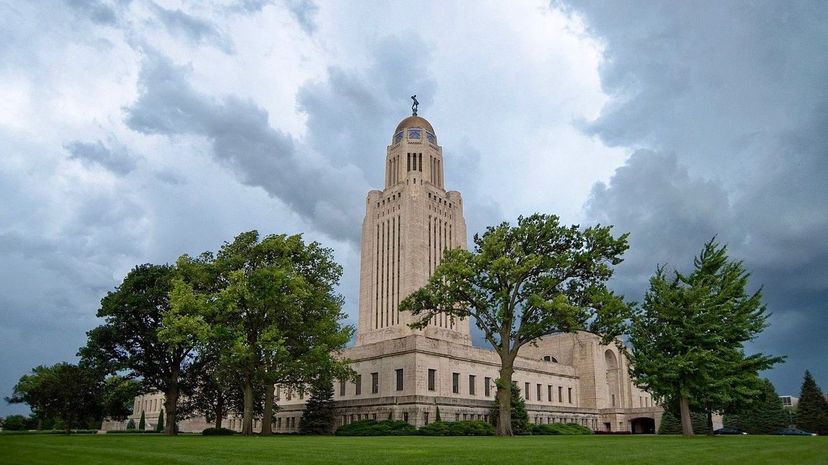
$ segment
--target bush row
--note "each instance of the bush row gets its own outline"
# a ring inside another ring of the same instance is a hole
[[[381,436],[414,435],[439,436],[490,436],[495,434],[495,428],[490,423],[483,421],[466,421],[448,422],[440,421],[431,423],[418,429],[404,421],[386,420],[382,421],[370,420],[361,420],[342,426],[336,430],[336,435],[343,436]],[[588,428],[574,423],[555,423],[540,425],[532,425],[530,434],[537,435],[581,435],[594,433]]]

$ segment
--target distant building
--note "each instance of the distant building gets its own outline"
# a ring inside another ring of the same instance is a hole
[[[779,396],[782,401],[783,405],[783,407],[789,408],[793,408],[797,406],[799,402],[799,398],[798,397],[788,396]]]

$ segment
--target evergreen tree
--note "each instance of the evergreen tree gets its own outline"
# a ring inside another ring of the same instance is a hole
[[[142,409],[139,422],[138,429],[140,431],[145,431],[146,426],[145,417],[145,413]]]
[[[441,422],[442,420],[440,412],[439,405],[436,406],[436,410],[435,421],[437,422]]]
[[[159,414],[159,415],[156,427],[156,432],[163,432],[164,430],[164,409],[162,408]]]
[[[725,426],[738,428],[750,434],[773,434],[781,428],[785,427],[787,423],[787,414],[784,410],[782,403],[772,383],[766,379],[762,379],[762,393],[751,403],[730,414],[724,415],[724,422]]]
[[[657,434],[682,434],[682,426],[679,413],[671,411],[674,409],[665,409],[662,415],[661,423]],[[707,421],[706,414],[697,412],[691,412],[691,420],[694,432],[701,434],[708,434],[709,432]]]
[[[750,402],[761,393],[762,385],[757,373],[782,361],[782,357],[773,357],[762,354],[745,355],[742,344],[753,339],[767,326],[765,308],[761,301],[761,290],[749,295],[746,290],[749,275],[740,262],[729,260],[725,248],[710,240],[694,262],[694,270],[686,275],[676,272],[671,278],[661,265],[653,276],[643,305],[634,312],[630,329],[632,376],[665,404],[678,403],[683,434],[693,435],[691,409],[707,414],[707,429],[712,430],[712,413],[728,411]]]
[[[304,434],[332,434],[334,429],[335,413],[335,403],[333,399],[334,389],[330,378],[326,376],[318,378],[320,379],[312,384],[310,391],[310,397],[307,402],[300,421],[299,431]]]
[[[530,429],[528,414],[525,407],[525,402],[520,393],[520,389],[516,385],[512,385],[511,392],[511,426],[513,434],[518,435],[528,433]],[[500,410],[499,405],[496,401],[490,411],[491,423],[496,426],[498,423]]]
[[[801,390],[799,403],[797,407],[797,426],[804,430],[822,435],[828,434],[828,406],[821,390],[810,372],[806,369]]]

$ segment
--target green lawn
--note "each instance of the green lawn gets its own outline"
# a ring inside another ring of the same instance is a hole
[[[544,436],[507,438],[487,437],[308,437],[295,436],[257,437],[231,437],[111,435],[0,435],[0,464],[156,464],[160,465],[187,464],[199,465],[284,463],[293,465],[306,464],[467,464],[471,465],[494,464],[510,465],[523,464],[728,464],[751,465],[774,464],[828,464],[828,437],[789,437],[759,436],[686,438],[666,436]]]

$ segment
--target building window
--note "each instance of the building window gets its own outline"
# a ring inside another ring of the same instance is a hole
[[[571,405],[572,401],[572,388],[568,388],[568,401]]]
[[[558,389],[558,402],[562,403],[563,402],[562,397],[562,386],[559,386]]]
[[[469,375],[469,394],[472,395],[476,395],[475,393],[475,389],[476,379],[475,375]]]
[[[536,399],[537,401],[541,401],[542,397],[542,386],[541,384],[537,384],[536,387]]]
[[[484,394],[486,397],[490,397],[491,393],[490,387],[491,379],[490,377],[485,377],[484,380]]]
[[[346,380],[342,379],[343,380],[340,380],[339,394],[341,397],[346,395],[345,394],[346,384]]]
[[[372,419],[375,420],[377,419],[377,414],[375,413],[372,414]]]
[[[435,391],[436,389],[436,370],[434,369],[429,369],[428,372],[428,390],[431,391]]]
[[[452,392],[456,394],[460,393],[459,392],[459,373],[453,373],[452,376]]]
[[[530,400],[530,383],[526,382],[525,385],[524,393],[525,395],[525,400]]]
[[[403,420],[404,422],[408,422],[409,418],[408,419],[408,414],[409,413],[405,412],[403,414]]]
[[[616,406],[616,403],[615,394],[612,394],[611,397],[611,406],[614,407]]]
[[[455,415],[455,421],[460,421],[460,415],[461,414],[457,413]]]
[[[371,376],[372,380],[371,381],[372,385],[371,390],[372,394],[377,394],[379,390],[379,380],[378,373],[374,372],[376,373],[371,373]]]
[[[361,375],[357,374],[354,382],[355,384],[355,395],[361,395]]]
[[[395,370],[396,374],[396,390],[398,391],[402,391],[404,387],[403,370],[404,369],[397,369]]]
[[[429,424],[429,412],[424,412],[423,414],[424,424],[427,425]]]

